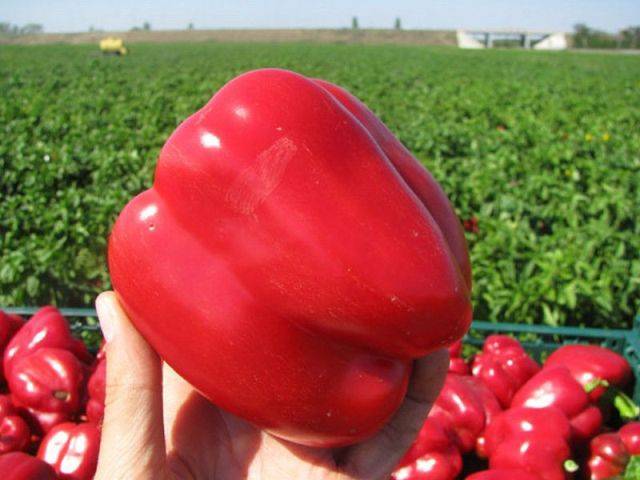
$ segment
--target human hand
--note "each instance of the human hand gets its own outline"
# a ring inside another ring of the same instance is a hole
[[[211,404],[161,360],[129,321],[114,292],[105,292],[96,299],[96,306],[101,327],[106,340],[107,376],[105,410],[96,480],[145,479],[202,479],[225,480],[230,479],[281,480],[285,479],[362,480],[388,479],[399,460],[414,440],[442,386],[448,366],[448,352],[442,349],[416,361],[406,398],[392,419],[373,437],[359,444],[339,449],[324,449],[301,446],[272,436],[247,422]]]

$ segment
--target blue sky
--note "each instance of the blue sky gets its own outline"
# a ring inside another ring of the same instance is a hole
[[[0,0],[0,20],[22,25],[30,22],[43,24],[48,32],[86,31],[91,26],[107,30],[127,30],[148,20],[154,29],[183,29],[192,21],[197,28],[337,28],[349,25],[352,16],[357,16],[362,27],[390,27],[396,17],[401,17],[404,28],[446,29],[457,28],[518,28],[562,30],[569,31],[574,23],[583,22],[600,29],[615,31],[626,26],[640,24],[640,0],[455,0],[446,1],[428,0],[330,0],[324,1],[268,0],[256,1],[236,0],[231,2],[195,0]]]

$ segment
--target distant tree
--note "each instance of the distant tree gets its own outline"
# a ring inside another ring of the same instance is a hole
[[[402,26],[400,17],[396,17],[394,25],[394,29],[397,30],[402,30]]]
[[[574,45],[578,48],[595,48],[606,49],[615,48],[621,45],[620,35],[612,34],[611,33],[591,28],[584,24],[576,24],[574,27]]]
[[[352,16],[352,21],[351,26],[353,30],[355,30],[359,29],[359,24],[358,19],[355,15],[353,18]]]
[[[27,35],[32,35],[39,34],[43,33],[44,29],[42,25],[41,24],[29,23],[20,28],[20,34]]]
[[[640,26],[630,26],[620,32],[621,38],[621,46],[624,48],[640,48]]]
[[[0,35],[7,35],[11,34],[11,24],[8,22],[0,22]]]
[[[575,46],[580,48],[584,48],[588,46],[589,38],[591,33],[591,29],[585,24],[580,23],[574,25],[574,42]]]
[[[143,23],[142,29],[146,31],[150,31],[151,29],[151,24],[147,21]]]
[[[192,21],[190,24],[189,22],[187,29],[190,30],[194,30],[195,26],[194,28],[194,24]]]

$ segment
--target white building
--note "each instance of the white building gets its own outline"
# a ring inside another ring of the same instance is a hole
[[[489,48],[493,48],[495,40],[515,40],[519,42],[522,47],[526,49],[547,50],[564,50],[568,48],[568,42],[565,34],[561,32],[545,32],[521,30],[489,30],[480,29],[476,30],[457,30],[457,43],[460,48],[474,49]]]

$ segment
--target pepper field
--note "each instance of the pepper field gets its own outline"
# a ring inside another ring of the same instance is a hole
[[[347,87],[374,110],[442,184],[462,220],[477,219],[477,229],[467,221],[474,276],[475,319],[545,324],[629,327],[640,306],[640,56],[604,54],[509,51],[462,51],[454,48],[344,45],[182,43],[178,44],[133,44],[127,57],[101,56],[96,45],[0,46],[0,305],[40,305],[51,301],[61,306],[89,306],[96,293],[109,287],[105,258],[106,240],[112,222],[129,198],[150,185],[158,150],[178,123],[204,104],[222,84],[246,70],[268,66],[288,68],[307,75],[321,77]]]

